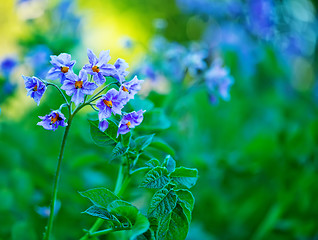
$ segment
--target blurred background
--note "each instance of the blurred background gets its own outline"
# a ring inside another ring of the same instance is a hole
[[[140,95],[153,103],[153,110],[146,114],[144,123],[136,130],[137,134],[154,133],[172,148],[152,155],[162,159],[166,154],[172,154],[178,164],[198,169],[200,177],[193,191],[196,201],[191,226],[187,239],[199,240],[220,239],[284,239],[313,240],[318,238],[318,108],[317,1],[313,0],[163,0],[79,1],[65,0],[10,0],[1,2],[0,11],[0,169],[0,239],[41,239],[47,220],[53,180],[63,129],[52,132],[37,126],[38,118],[59,107],[63,101],[54,90],[48,89],[39,107],[27,95],[21,75],[44,77],[50,68],[50,56],[66,52],[76,59],[75,71],[79,71],[87,61],[86,49],[90,47],[95,53],[109,49],[113,64],[118,57],[129,63],[130,79],[136,74],[145,81]],[[109,149],[96,146],[90,137],[87,115],[92,110],[86,109],[75,120],[66,147],[58,196],[59,206],[53,230],[56,239],[79,239],[83,234],[82,228],[89,228],[96,219],[80,213],[90,206],[88,201],[80,196],[77,192],[96,187],[114,188],[118,166],[115,162],[109,163],[110,156]],[[135,190],[141,180],[135,179],[124,195],[124,199],[133,200],[135,205],[141,208],[151,195],[142,189]],[[107,235],[104,239],[116,239],[116,235]]]

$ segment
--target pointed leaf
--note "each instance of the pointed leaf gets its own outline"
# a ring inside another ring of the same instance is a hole
[[[90,132],[93,140],[97,145],[101,146],[105,146],[110,145],[114,143],[118,142],[117,135],[117,131],[118,129],[116,125],[113,121],[109,120],[109,125],[105,132],[100,131],[98,127],[99,123],[99,121],[98,120],[92,121],[94,120],[88,120],[90,125]]]
[[[164,188],[157,191],[152,198],[148,212],[149,217],[160,217],[171,212],[175,207],[177,202],[177,196],[174,192],[173,189],[173,185],[169,184],[164,187]]]
[[[155,134],[151,134],[153,135],[147,135],[139,137],[135,139],[136,148],[138,151],[143,150],[150,145]]]
[[[160,164],[160,163],[157,159],[153,158],[151,159],[145,163],[145,165],[153,168],[159,166]]]
[[[114,218],[114,216],[105,209],[103,208],[98,207],[94,205],[93,205],[84,212],[92,216],[101,218],[105,220],[113,221],[114,222],[118,222],[116,218]]]
[[[128,149],[128,147],[124,147],[122,143],[120,142],[118,142],[116,146],[114,148],[112,152],[112,160],[113,160],[119,157],[125,155],[123,154],[127,153]]]
[[[169,155],[165,158],[164,162],[166,167],[168,171],[169,172],[173,172],[175,170],[176,166],[176,161]]]
[[[189,224],[185,215],[180,205],[177,205],[170,214],[168,214],[164,216],[160,219],[157,231],[157,239],[160,240],[183,240],[186,238],[189,228]]]
[[[118,197],[113,193],[107,189],[105,188],[95,188],[97,189],[86,190],[88,191],[80,192],[80,193],[82,196],[87,198],[95,205],[99,207],[106,208],[107,208],[108,204],[116,200],[119,200],[119,197]]]
[[[178,184],[185,187],[190,188],[195,185],[198,178],[198,170],[196,169],[181,167],[177,168],[176,168],[174,172],[170,173],[170,178],[176,182]]]
[[[149,171],[144,178],[143,182],[141,183],[140,187],[149,188],[163,188],[169,181],[168,173],[167,168],[158,166]]]

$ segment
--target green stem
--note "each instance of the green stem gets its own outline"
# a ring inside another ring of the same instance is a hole
[[[114,231],[117,231],[115,230],[111,228],[112,229],[107,229],[95,232],[91,234],[90,233],[90,237],[94,237],[93,236],[95,237],[106,234]]]
[[[58,86],[52,83],[48,82],[46,82],[47,85],[54,86],[60,93],[64,99],[68,106],[69,104],[70,106],[70,104],[67,99],[63,92],[61,90]]]
[[[54,216],[55,205],[57,196],[58,184],[59,181],[61,164],[63,156],[66,140],[69,132],[72,121],[73,116],[70,116],[68,121],[68,125],[66,126],[62,142],[56,171],[55,176],[53,188],[52,200],[50,208],[50,214],[47,227],[46,230],[46,232],[44,236],[44,240],[49,240],[52,229]]]
[[[115,188],[114,193],[119,196],[121,195],[124,190],[125,189],[123,188],[127,186],[126,182],[128,181],[129,177],[127,177],[123,184],[124,174],[124,166],[125,165],[121,164],[119,170]],[[100,218],[98,218],[94,224],[80,240],[86,240],[90,238],[92,236],[97,236],[95,235],[94,235],[100,227],[104,222],[104,220]],[[107,230],[109,230],[108,228]],[[101,232],[100,230],[99,232]]]

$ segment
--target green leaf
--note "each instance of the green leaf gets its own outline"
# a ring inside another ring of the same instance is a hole
[[[198,178],[198,170],[196,169],[181,167],[177,168],[176,168],[174,172],[170,173],[170,178],[176,182],[178,184],[185,187],[190,188],[195,185]]]
[[[138,212],[135,223],[134,224],[131,230],[127,231],[128,233],[129,239],[132,240],[136,239],[137,236],[144,233],[148,230],[150,225],[148,219],[144,215],[139,212]]]
[[[112,160],[113,160],[125,154],[126,152],[127,154],[128,148],[129,147],[124,147],[121,142],[118,142],[116,146],[114,148],[112,152]]]
[[[139,129],[149,130],[153,131],[158,130],[163,130],[168,128],[171,126],[171,122],[170,121],[165,114],[163,110],[158,108],[159,109],[153,109],[152,111],[146,112],[144,114],[144,120],[142,124],[140,125]]]
[[[131,203],[121,200],[116,200],[114,201],[108,205],[107,210],[112,214],[121,216],[126,218],[133,224],[135,223],[138,212],[138,209],[131,204]]]
[[[117,219],[110,213],[105,209],[97,206],[93,205],[84,212],[85,213],[95,217],[103,218],[102,219],[118,223]]]
[[[150,146],[164,152],[173,156],[175,156],[175,151],[170,145],[160,138],[156,138],[158,137],[154,138]]]
[[[138,235],[142,234],[147,231],[150,225],[148,220],[145,216],[141,214],[137,208],[130,203],[122,200],[117,200],[108,205],[108,208],[109,212],[117,216],[120,216],[128,219],[132,225],[131,230],[126,231],[129,237],[129,239],[135,239]]]
[[[152,168],[156,167],[160,165],[160,163],[157,159],[153,158],[151,159],[145,163],[145,165],[151,167]]]
[[[159,222],[157,232],[157,239],[160,240],[183,240],[186,238],[189,228],[189,224],[186,216],[183,211],[181,206],[177,205],[170,214],[163,216],[162,217]]]
[[[150,227],[146,232],[138,236],[136,240],[155,240],[155,237],[154,232]]]
[[[174,185],[170,184],[167,184],[164,188],[157,191],[152,198],[148,212],[148,216],[153,217],[160,217],[166,214],[168,214],[175,208],[177,201],[177,196],[174,192],[173,189]]]
[[[189,225],[191,221],[191,219],[192,212],[194,205],[194,201],[195,201],[194,197],[190,191],[186,189],[180,189],[175,191],[178,197],[178,205],[179,203],[183,210],[183,211],[187,218]]]
[[[142,99],[137,95],[136,94],[133,100],[132,98],[129,102],[129,103],[133,108],[135,111],[142,110],[151,111],[149,110],[153,109],[154,105],[150,100],[146,99]]]
[[[132,136],[130,131],[129,133],[128,131],[128,133],[121,135],[121,141],[123,145],[123,146],[128,147],[130,145],[131,137]]]
[[[195,200],[193,195],[189,190],[185,189],[177,189],[179,190],[175,190],[176,195],[177,194],[179,201],[185,203],[186,205],[190,210],[191,212],[193,209]]]
[[[88,120],[90,125],[90,132],[93,140],[97,145],[102,146],[107,146],[112,144],[118,142],[117,137],[117,131],[118,129],[116,125],[113,121],[109,120],[109,125],[105,132],[100,131],[98,127],[99,123],[99,121],[98,120],[92,121],[93,120]]]
[[[143,150],[150,145],[155,134],[151,134],[153,135],[147,135],[139,137],[135,139],[136,149],[140,151],[141,150]]]
[[[107,208],[108,204],[109,204],[116,200],[119,200],[119,197],[118,197],[113,193],[107,189],[105,188],[94,188],[96,189],[91,189],[80,193],[82,196],[87,198],[95,205],[99,207],[106,208]]]
[[[169,155],[165,158],[164,163],[168,171],[169,172],[173,172],[175,169],[176,165],[176,161]]]
[[[143,182],[141,183],[140,187],[149,188],[163,188],[169,181],[168,172],[166,168],[158,166],[149,171],[144,178]]]

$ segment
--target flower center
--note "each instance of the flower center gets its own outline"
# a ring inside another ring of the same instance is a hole
[[[83,82],[79,80],[80,81],[76,81],[75,83],[75,87],[76,89],[81,88],[82,88]]]
[[[55,117],[52,116],[51,119],[51,124],[53,124],[59,120],[59,114],[57,113],[55,113]]]
[[[98,72],[100,71],[99,67],[95,65],[95,66],[92,67],[93,72],[99,73]]]
[[[69,68],[70,67],[64,67],[66,66],[62,67],[61,68],[61,72],[66,73],[68,72]]]
[[[131,125],[130,121],[129,121],[125,124],[129,127],[131,126]]]
[[[107,106],[111,108],[113,104],[112,105],[112,101],[108,101],[104,99],[103,101],[105,104]]]
[[[39,90],[38,89],[38,86],[36,84],[33,89],[35,91]]]
[[[130,92],[129,91],[125,86],[122,86],[122,90],[126,92]]]

